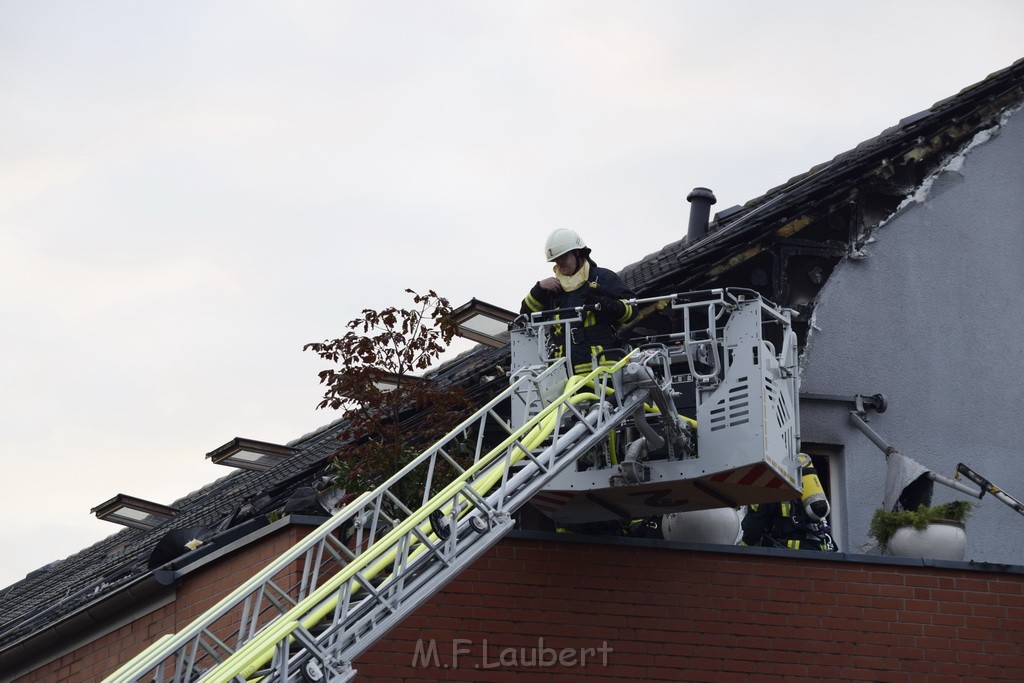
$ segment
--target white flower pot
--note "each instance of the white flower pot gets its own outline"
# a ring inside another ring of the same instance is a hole
[[[966,552],[966,539],[965,526],[962,522],[946,521],[933,521],[921,531],[912,526],[902,527],[896,530],[887,543],[889,555],[905,557],[916,557],[945,560],[964,560]]]

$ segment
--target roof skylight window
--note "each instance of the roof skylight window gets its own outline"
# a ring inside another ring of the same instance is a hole
[[[473,298],[467,303],[460,306],[449,314],[456,324],[458,336],[469,339],[493,348],[501,348],[507,344],[509,337],[508,333],[509,325],[517,316],[515,313]]]
[[[216,464],[224,465],[242,469],[258,471],[266,470],[295,455],[299,449],[286,446],[237,437],[206,455],[210,459]]]
[[[120,493],[114,497],[91,509],[98,518],[132,528],[143,529],[150,529],[171,518],[178,511],[174,508],[166,506],[139,498]]]

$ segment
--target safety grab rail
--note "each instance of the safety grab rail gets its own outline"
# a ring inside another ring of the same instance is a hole
[[[649,312],[669,306],[682,317],[684,331],[663,336],[658,339],[681,341],[691,376],[705,384],[713,383],[721,378],[725,360],[719,347],[721,329],[718,324],[725,314],[744,302],[754,300],[759,302],[762,313],[775,322],[788,325],[789,321],[779,307],[766,301],[757,291],[744,288],[716,288],[683,293],[625,300],[629,304]],[[570,338],[574,325],[581,324],[589,307],[585,305],[546,310],[521,315],[512,324],[512,328],[528,326],[538,330],[561,326],[563,338]],[[547,340],[542,334],[538,334],[539,357],[549,363],[557,359],[544,348]],[[695,326],[691,318],[691,312],[702,307],[707,320],[706,326]],[[563,344],[562,352],[572,367],[572,344]],[[793,340],[788,337],[784,339],[784,353]],[[699,359],[708,368],[703,369],[695,363]],[[700,359],[697,354],[705,354],[707,359]]]

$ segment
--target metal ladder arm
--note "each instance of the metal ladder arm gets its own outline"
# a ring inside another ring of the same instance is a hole
[[[436,549],[437,536],[430,531],[429,517],[436,511],[450,512],[462,487],[468,483],[476,493],[484,493],[508,475],[507,467],[523,458],[523,451],[515,448],[517,440],[515,433],[478,461],[476,465],[439,493],[400,526],[393,530],[314,594],[290,610],[282,619],[286,622],[267,636],[246,645],[201,679],[205,683],[226,683],[237,677],[247,678],[257,673],[260,667],[274,656],[274,650],[300,626],[309,630],[337,608],[339,593],[349,595],[370,585],[370,579],[391,566],[392,574],[388,582],[411,571],[416,559]],[[599,374],[609,374],[624,365],[628,359],[624,359],[611,368],[599,368],[584,378],[573,377],[560,400],[552,403],[517,432],[528,431],[522,439],[526,451],[532,450],[544,440],[549,432],[557,429],[565,408],[574,401],[576,387]],[[412,590],[420,598],[406,610],[399,611],[395,605],[387,604],[383,598],[389,597],[383,585],[372,597],[377,599],[379,608],[394,616],[386,622],[392,623],[402,618],[441,587],[442,583],[427,592]],[[344,681],[354,675],[348,660],[339,662],[337,654],[322,650],[319,657],[324,666],[334,669],[331,680]],[[561,458],[561,467],[572,462],[591,447],[571,449],[564,441],[579,430],[573,428],[548,449],[572,455]],[[512,526],[507,523],[489,535],[474,530],[486,543],[476,545],[476,556],[498,541]],[[376,632],[376,638],[362,637],[350,657],[354,658],[387,631],[375,627],[371,619],[369,633]],[[594,432],[601,439],[616,424],[608,424]],[[583,397],[605,403],[594,393]],[[288,680],[283,670],[281,678],[271,677],[262,680]],[[537,481],[537,491],[548,479],[543,478]],[[471,484],[472,476],[478,473],[484,475]],[[539,459],[527,464],[536,470]],[[405,592],[406,586],[396,582],[400,592]],[[558,471],[547,470],[551,477]],[[360,571],[363,567],[375,560],[373,564]]]
[[[253,599],[254,594],[295,561],[308,558],[313,549],[320,550],[327,539],[344,526],[366,517],[373,517],[371,528],[377,525],[377,511],[388,490],[426,462],[434,458],[442,442],[446,444],[492,414],[492,410],[512,392],[520,389],[530,382],[529,378],[521,378],[478,410],[475,414],[453,429],[439,442],[409,463],[372,491],[364,492],[288,551],[269,564],[177,634],[163,636],[105,679],[103,683],[125,683],[156,667],[161,661],[186,645],[208,634],[208,629],[228,610]],[[368,545],[377,540],[372,533],[362,541]],[[519,431],[526,433],[535,425],[527,424]],[[508,441],[516,435],[510,434]]]
[[[283,651],[282,643],[295,639],[305,644],[317,641],[307,632],[338,607],[337,595],[349,596],[360,590],[384,596],[384,588],[373,590],[370,580],[390,566],[393,579],[397,568],[415,566],[420,555],[409,554],[416,545],[415,553],[436,555],[437,539],[430,528],[429,516],[439,510],[450,516],[453,506],[460,505],[455,521],[476,509],[474,532],[486,537],[477,527],[499,530],[491,544],[508,530],[502,517],[512,509],[503,503],[485,503],[484,495],[493,485],[508,486],[510,465],[528,457],[527,469],[539,470],[541,461],[529,453],[548,437],[543,423],[548,422],[557,442],[560,419],[568,411],[575,410],[570,399],[580,384],[620,369],[628,358],[609,368],[602,367],[570,385],[562,396],[517,430],[511,431],[505,440],[430,499],[417,512],[377,539],[374,533],[392,520],[380,525],[382,502],[395,498],[389,489],[423,463],[429,463],[431,475],[442,448],[476,425],[482,430],[487,420],[498,420],[494,408],[529,378],[512,385],[373,492],[365,493],[277,560],[241,586],[177,635],[162,638],[105,680],[112,683],[138,680],[148,672],[156,671],[156,681],[189,680],[201,672],[206,680],[230,680],[240,675],[251,675],[273,657],[274,650]],[[304,596],[293,608],[259,626],[262,592],[284,568],[305,556],[307,569],[299,593]],[[249,634],[244,623],[238,628],[239,646],[234,652],[213,634],[213,627],[229,612],[242,606],[253,623]],[[365,520],[371,518],[366,551],[344,549],[332,536],[347,524]],[[320,585],[316,585],[317,571],[309,571],[311,557],[323,558],[325,550],[340,563],[340,570]],[[195,666],[201,650],[218,660],[227,655],[214,669],[202,672]],[[596,432],[605,433],[614,426],[601,426],[607,417],[598,417]],[[604,404],[603,391],[588,398]],[[344,564],[341,551],[353,556],[351,562]],[[564,454],[573,450],[566,446],[561,449]],[[571,461],[562,457],[561,467]],[[174,673],[163,671],[173,665]]]

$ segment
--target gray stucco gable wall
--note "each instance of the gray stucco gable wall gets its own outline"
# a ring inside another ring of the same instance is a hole
[[[802,360],[802,392],[837,394],[885,394],[890,406],[884,414],[873,414],[869,424],[892,446],[938,473],[952,478],[957,462],[964,462],[1012,495],[1024,499],[1024,113],[1018,110],[935,177],[930,187],[875,232],[863,258],[841,261],[819,295],[813,326]],[[842,467],[833,505],[839,504],[837,535],[844,551],[864,551],[873,545],[866,533],[873,510],[883,502],[886,456],[848,422],[848,406],[804,400],[802,404],[802,440],[843,446]],[[987,495],[968,522],[968,560],[1024,564],[1024,517]],[[966,497],[944,486],[935,485],[935,503]]]

